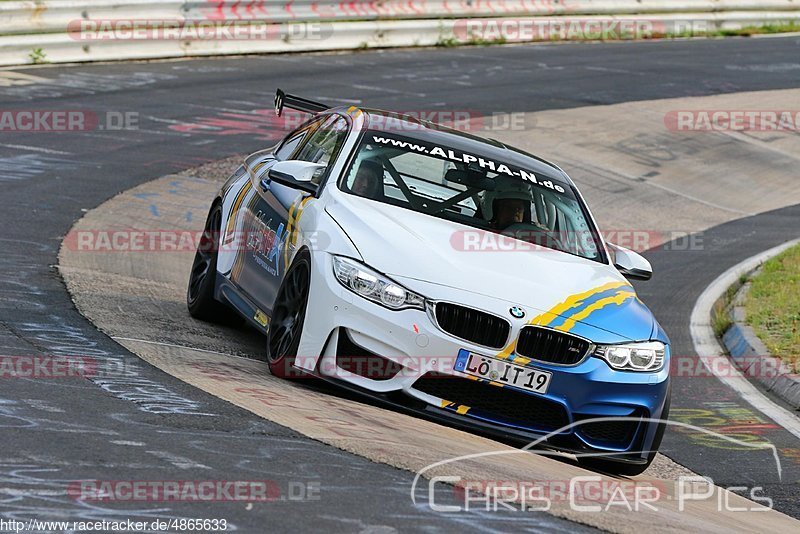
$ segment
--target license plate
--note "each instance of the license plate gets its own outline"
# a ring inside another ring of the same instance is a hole
[[[545,394],[548,388],[552,377],[552,373],[529,367],[519,365],[506,361],[479,355],[462,349],[459,353],[454,366],[454,370],[473,376],[538,394]]]

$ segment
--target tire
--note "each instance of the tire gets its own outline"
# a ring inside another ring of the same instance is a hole
[[[212,322],[229,324],[233,321],[232,310],[214,298],[217,270],[217,259],[222,217],[221,203],[215,203],[209,213],[201,239],[192,264],[187,291],[187,307],[191,316],[197,319]]]
[[[652,463],[660,447],[667,424],[662,422],[658,426],[646,463],[642,464],[628,464],[611,460],[607,460],[601,457],[595,457],[579,458],[580,465],[593,470],[600,471],[611,474],[627,476],[635,476],[644,472]],[[667,420],[669,415],[671,400],[671,390],[667,395],[660,419]]]
[[[294,261],[286,274],[277,294],[267,336],[267,359],[270,371],[275,376],[286,379],[296,379],[304,374],[291,366],[296,358],[306,314],[310,284],[311,263],[310,256],[307,251],[302,251]]]

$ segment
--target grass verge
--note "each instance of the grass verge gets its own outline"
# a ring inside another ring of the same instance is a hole
[[[760,273],[751,280],[751,287],[745,303],[747,321],[772,354],[790,363],[796,361],[800,353],[800,244],[767,261],[763,266]]]

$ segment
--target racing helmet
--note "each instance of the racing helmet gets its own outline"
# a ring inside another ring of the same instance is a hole
[[[500,200],[513,199],[527,201],[524,220],[529,221],[531,217],[530,206],[533,196],[531,185],[526,183],[519,179],[508,179],[496,178],[496,188],[493,190],[486,190],[483,195],[481,206],[482,213],[485,219],[490,222],[494,220],[495,212],[496,214],[495,202]]]

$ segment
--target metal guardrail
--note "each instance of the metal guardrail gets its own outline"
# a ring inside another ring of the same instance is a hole
[[[438,19],[443,18],[516,16],[602,15],[690,13],[695,12],[708,13],[730,11],[790,11],[800,9],[796,0],[382,0],[358,0],[350,2],[339,2],[331,0],[208,0],[180,1],[138,0],[91,0],[80,2],[69,0],[41,0],[37,1],[12,1],[0,2],[0,35],[50,33],[64,32],[68,26],[82,20],[140,20],[147,19],[234,20],[244,22],[258,20],[280,23],[319,20]]]
[[[209,55],[326,50],[403,46],[424,46],[470,42],[515,41],[500,35],[497,40],[469,34],[464,20],[504,23],[525,20],[552,26],[564,21],[578,21],[586,25],[596,21],[650,22],[660,34],[685,34],[698,24],[711,29],[735,29],[772,23],[800,22],[800,3],[796,0],[380,0],[346,2],[305,0],[198,0],[182,2],[147,0],[40,0],[0,2],[0,66],[42,62],[65,62],[157,58]],[[214,27],[223,38],[193,38],[198,29]],[[179,31],[188,27],[195,33]]]

